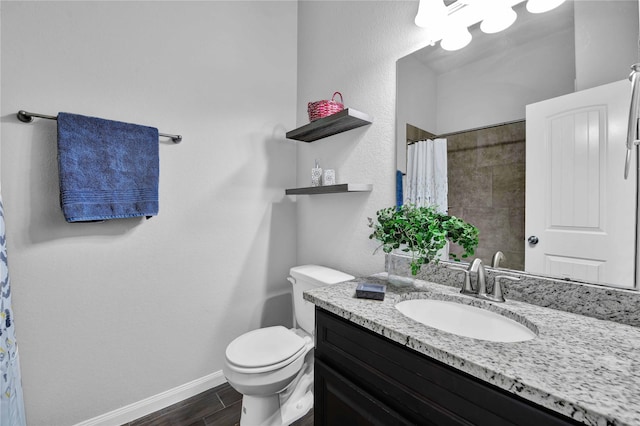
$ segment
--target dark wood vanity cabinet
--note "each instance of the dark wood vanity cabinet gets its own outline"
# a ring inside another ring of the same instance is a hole
[[[403,346],[322,309],[316,308],[315,392],[314,421],[315,426],[358,425],[488,425],[493,426],[510,425],[552,426],[557,425],[577,425],[574,420],[539,406]]]

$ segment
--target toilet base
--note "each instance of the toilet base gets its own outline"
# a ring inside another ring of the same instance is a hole
[[[313,388],[314,369],[313,362],[307,363],[306,366],[300,373],[294,382],[294,385],[284,392],[280,394],[280,400],[282,424],[287,426],[294,422],[308,413],[313,406],[314,401]]]
[[[301,371],[289,387],[279,394],[275,394],[263,396],[249,395],[243,395],[241,416],[240,423],[241,426],[287,426],[304,416],[313,406],[313,364],[307,364],[306,368]]]
[[[240,422],[240,426],[287,426],[299,419],[309,412],[313,405],[313,393],[309,390],[304,396],[293,404],[286,405],[281,408],[279,399],[277,395],[269,397],[243,396],[241,417]]]
[[[240,425],[243,426],[282,426],[282,421],[281,417],[279,396],[277,395],[260,396],[243,395],[242,402],[242,407]]]

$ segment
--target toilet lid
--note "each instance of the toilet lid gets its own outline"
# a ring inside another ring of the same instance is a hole
[[[237,366],[248,368],[255,368],[262,367],[278,363],[290,358],[299,352],[305,346],[305,340],[293,332],[282,326],[275,326],[258,329],[248,332],[238,337],[229,344],[226,350],[226,359]]]

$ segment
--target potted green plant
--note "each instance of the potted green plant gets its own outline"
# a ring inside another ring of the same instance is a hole
[[[441,254],[448,241],[459,246],[464,250],[461,254],[450,252],[449,257],[456,262],[473,255],[478,245],[479,232],[476,227],[457,217],[438,212],[435,208],[430,206],[420,207],[413,205],[402,205],[404,206],[384,208],[376,212],[377,220],[369,219],[369,227],[374,230],[368,238],[380,241],[382,249],[386,254],[398,249],[411,255],[411,269],[412,275],[416,276],[422,265],[438,261]]]

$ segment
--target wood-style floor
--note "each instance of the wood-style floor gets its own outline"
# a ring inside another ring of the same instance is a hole
[[[122,426],[238,426],[240,421],[242,396],[226,383],[217,387],[131,422]],[[313,426],[313,409],[306,415],[291,426]]]

